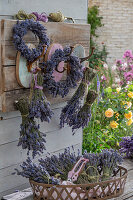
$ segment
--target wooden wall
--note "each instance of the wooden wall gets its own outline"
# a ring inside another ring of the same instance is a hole
[[[28,186],[28,182],[26,179],[13,175],[11,175],[15,167],[19,166],[22,161],[26,159],[26,153],[19,148],[17,146],[19,135],[19,125],[21,121],[20,113],[17,111],[13,111],[15,112],[0,113],[0,119],[2,119],[0,122],[0,197],[16,190],[25,188]],[[0,0],[0,19],[11,19],[12,15],[16,14],[19,9],[23,9],[27,12],[36,11],[40,12],[40,13],[45,11],[48,15],[51,11],[52,12],[60,10],[64,13],[64,15],[73,17],[77,23],[86,23],[87,19],[87,8],[88,4],[87,0],[37,0]],[[67,127],[67,126],[62,129],[59,128],[59,116],[62,108],[65,104],[65,102],[61,103],[52,104],[52,108],[55,114],[50,124],[46,123],[42,123],[41,126],[42,131],[46,133],[47,137],[47,152],[56,153],[63,151],[63,148],[74,145],[76,152],[79,148],[81,151],[82,141],[82,129],[78,130],[74,136],[72,136],[71,128]]]

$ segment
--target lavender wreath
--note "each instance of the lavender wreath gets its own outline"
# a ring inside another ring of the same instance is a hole
[[[62,50],[61,49],[57,49],[53,55],[52,54],[51,59],[44,63],[43,62],[42,69],[44,72],[44,82],[43,87],[47,88],[50,93],[51,94],[55,97],[59,94],[62,98],[68,94],[70,88],[74,88],[77,86],[77,82],[81,80],[83,78],[83,74],[82,67],[83,67],[80,63],[80,59],[77,57],[71,54],[71,48],[69,47],[67,47]],[[68,74],[66,80],[61,81],[57,82],[53,79],[53,73],[56,68],[61,61],[68,62],[70,67],[69,73]]]
[[[14,25],[13,32],[13,41],[16,49],[21,52],[21,55],[27,59],[27,61],[31,62],[35,60],[36,58],[40,56],[43,50],[43,47],[44,45],[49,46],[49,39],[46,34],[46,28],[38,22],[36,22],[32,19],[26,19],[26,20],[21,22],[20,24],[19,20],[15,26]],[[37,35],[39,39],[39,43],[37,47],[38,48],[30,49],[29,49],[27,45],[26,45],[24,40],[23,39],[24,35],[26,35],[28,31],[32,31],[35,35],[36,37]],[[47,49],[46,47],[45,52]]]

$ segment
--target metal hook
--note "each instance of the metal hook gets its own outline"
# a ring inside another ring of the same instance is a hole
[[[92,47],[91,54],[89,56],[82,58],[80,58],[80,63],[84,62],[85,61],[90,58],[93,54],[95,49],[95,47]]]
[[[70,68],[69,62],[68,64],[67,62],[67,67],[64,67],[62,71],[60,71],[59,72],[58,67],[57,65],[55,69],[58,73],[62,73],[69,68]],[[70,46],[71,50],[70,54],[69,54],[70,56],[73,51],[74,47],[72,46]]]

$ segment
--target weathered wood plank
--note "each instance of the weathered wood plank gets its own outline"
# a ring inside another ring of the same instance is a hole
[[[19,136],[20,127],[21,121],[21,117],[16,117],[5,120],[0,121],[0,145],[1,145],[13,142],[17,140],[18,140]],[[59,121],[60,123],[60,117],[61,109],[63,108],[53,109],[54,114],[52,118],[50,123],[44,122],[41,123],[40,119],[39,121],[37,119],[37,123],[39,122],[41,131],[47,133],[54,131],[56,131],[55,132],[60,130]],[[65,127],[67,127],[66,125]]]
[[[59,148],[62,149],[66,147],[74,145],[78,143],[79,143],[80,140],[82,144],[82,132],[80,128],[73,137],[71,129],[70,127],[67,127],[60,130],[55,131],[47,133],[46,134],[46,142],[47,140],[46,147],[46,152],[53,152],[59,150]],[[16,141],[2,145],[0,145],[0,169],[1,169],[5,167],[13,165],[22,161],[20,160],[25,160],[27,156],[26,153],[26,151],[21,149],[21,147],[17,147],[18,142],[18,138],[16,136]],[[18,134],[19,136],[19,133]]]
[[[1,27],[0,30],[0,110],[2,110],[2,101],[1,97],[2,91],[2,66],[1,53],[2,53],[1,50]],[[0,28],[1,26],[1,20],[0,22]]]
[[[90,25],[84,24],[74,24],[60,23],[56,23],[51,22],[47,23],[42,23],[47,29],[47,33],[50,39],[51,43],[59,43],[63,45],[63,46],[70,45],[74,45],[79,43],[79,44],[83,45],[86,49],[86,54],[88,54],[89,50],[90,30]],[[4,20],[4,26],[2,29],[3,34],[2,35],[2,54],[3,56],[2,61],[2,65],[15,65],[16,53],[16,51],[13,45],[12,38],[13,34],[12,33],[12,29],[13,25],[17,22],[14,20]],[[25,37],[25,41],[27,41],[30,43],[36,42],[36,38],[34,36],[30,31]]]
[[[42,12],[46,12],[48,14],[51,12],[56,12],[59,10],[64,13],[65,16],[72,17],[75,19],[87,19],[87,12],[88,0],[72,0],[74,1],[68,0],[55,0],[57,1],[49,0],[37,0],[39,1],[33,0],[22,0],[24,1],[16,0],[0,0],[0,14],[3,15],[14,15],[21,9],[25,10],[28,13],[32,13],[30,12],[36,11],[40,13]]]
[[[2,110],[3,112],[7,112],[16,110],[14,102],[20,98],[20,97],[24,96],[28,96],[29,94],[29,89],[18,89],[20,90],[16,90],[5,92],[3,93],[1,97],[2,97]],[[76,89],[71,89],[69,93],[66,97],[63,98],[58,95],[55,99],[52,95],[51,96],[48,92],[46,88],[44,92],[46,96],[48,101],[52,104],[60,103],[68,101],[72,96],[74,94],[75,90]]]

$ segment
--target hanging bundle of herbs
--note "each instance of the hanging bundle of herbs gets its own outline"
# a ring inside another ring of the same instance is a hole
[[[37,154],[39,155],[46,149],[45,146],[45,137],[46,135],[44,133],[40,132],[39,128],[40,128],[38,124],[35,122],[33,117],[30,117],[29,112],[29,99],[27,98],[22,98],[18,101],[16,102],[16,106],[19,111],[20,111],[22,118],[22,122],[20,126],[20,136],[18,146],[22,146],[22,149],[27,149],[28,152],[27,153],[29,156],[29,151],[33,151],[32,152],[33,159]]]
[[[38,118],[42,121],[40,122],[47,121],[45,122],[50,122],[50,121],[52,117],[53,113],[50,107],[50,103],[47,100],[44,94],[43,89],[43,77],[41,73],[37,73],[39,74],[33,74],[33,78],[31,86],[31,98],[29,110],[29,116],[32,118]]]
[[[60,118],[60,127],[63,128],[65,123],[69,125],[69,126],[73,126],[76,124],[74,123],[78,124],[75,121],[75,117],[77,117],[77,115],[80,111],[81,108],[81,113],[83,109],[80,107],[82,107],[82,101],[86,93],[88,88],[88,84],[91,82],[95,75],[95,71],[93,69],[87,68],[86,68],[84,72],[84,75],[82,80],[78,88],[75,93],[72,97],[68,102],[67,104],[62,110]],[[82,127],[81,122],[79,125],[79,128]],[[90,114],[90,111],[89,112]],[[88,117],[87,118],[88,120]]]

